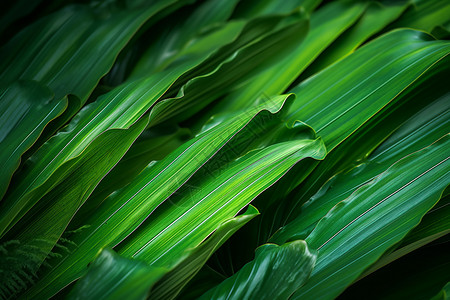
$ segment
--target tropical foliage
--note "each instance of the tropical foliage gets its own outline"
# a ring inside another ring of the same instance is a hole
[[[5,4],[0,23],[0,297],[30,299],[64,298],[84,299],[448,299],[450,291],[449,250],[450,117],[450,2],[446,0],[356,1],[286,0],[119,0],[101,1],[17,0]]]

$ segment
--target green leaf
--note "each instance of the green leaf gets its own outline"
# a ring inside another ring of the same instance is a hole
[[[344,172],[339,173],[330,178],[323,178],[324,184],[316,193],[301,206],[300,212],[294,220],[279,230],[270,240],[276,243],[282,243],[291,239],[305,238],[311,231],[316,223],[334,206],[352,194],[356,189],[372,180],[391,165],[403,157],[421,149],[434,142],[447,133],[450,110],[450,94],[443,90],[436,91],[437,85],[431,85],[434,91],[427,88],[422,93],[413,96],[421,100],[428,95],[429,99],[437,98],[405,121],[396,124],[392,119],[384,120],[389,124],[376,126],[365,134],[359,134],[356,142],[343,149],[344,155],[358,143],[362,148],[362,143],[367,141],[371,135],[375,137],[377,141],[384,137],[380,135],[389,135],[386,140],[367,156],[356,161],[356,166]],[[395,124],[395,130],[391,133],[388,128]],[[413,101],[405,101],[406,105],[412,105]],[[402,115],[406,115],[405,110],[401,110]],[[306,193],[302,189],[299,194]],[[402,119],[394,114],[397,119]]]
[[[419,242],[422,246],[425,239],[429,241],[431,236],[435,239],[438,239],[434,237],[436,236],[440,237],[450,233],[450,197],[446,196],[439,201],[436,206],[425,215],[420,224],[411,231],[402,241],[398,246],[396,252],[406,246],[409,246]]]
[[[266,38],[271,34],[287,26],[298,19],[298,15],[291,19],[289,15],[276,15],[271,16],[246,20],[232,20],[221,26],[214,28],[195,38],[175,55],[169,55],[169,60],[164,62],[161,68],[170,68],[194,56],[207,52],[211,55],[198,66],[189,71],[176,81],[168,93],[171,96],[175,96],[183,86],[190,80],[197,77],[202,77],[215,71],[221,64],[235,56],[237,51],[256,43]],[[136,71],[136,75],[132,75],[132,79],[143,72]],[[135,67],[144,71],[144,68],[140,68],[139,64]]]
[[[330,125],[318,134],[326,140],[328,135],[333,141],[330,147],[349,141],[342,151],[337,148],[329,150],[329,155],[303,183],[292,194],[287,195],[305,179],[308,174],[304,169],[316,167],[315,165],[303,166],[301,170],[294,170],[262,200],[254,204],[263,212],[259,228],[255,228],[264,243],[279,228],[299,215],[301,204],[310,199],[329,178],[343,169],[359,165],[371,151],[399,125],[398,121],[415,112],[414,110],[424,106],[423,97],[440,97],[447,92],[446,82],[441,80],[448,72],[441,73],[441,67],[446,68],[447,62],[444,58],[430,68],[416,80],[409,93],[401,96],[393,95],[393,100],[389,94],[401,85],[384,87],[384,79],[377,77],[381,81],[369,80],[363,85],[357,71],[366,73],[366,69],[356,69],[356,60],[364,57],[365,61],[357,61],[362,64],[374,58],[380,59],[379,64],[371,66],[368,72],[376,72],[389,58],[377,56],[387,53],[377,51],[375,46],[397,36],[408,35],[414,32],[405,30],[391,33],[373,41],[346,58],[299,85],[297,99],[290,108],[289,123],[298,119],[317,122],[316,127],[325,122]],[[313,228],[303,225],[311,225],[326,213],[335,203],[330,203],[330,206],[317,205],[322,211],[316,215],[315,221],[308,223],[312,219],[299,217],[300,226],[292,226],[295,236],[288,233],[285,238],[304,239]],[[410,105],[406,103],[417,91],[421,91]],[[444,132],[415,149],[429,144],[444,134]],[[400,42],[407,49],[409,37]],[[392,80],[400,80],[399,75],[392,72]],[[439,124],[443,119],[438,117],[433,124]],[[437,130],[444,130],[445,125],[437,126]],[[439,106],[435,106],[434,112],[440,113]],[[287,239],[270,240],[281,243]],[[386,67],[387,72],[395,69]],[[337,75],[341,70],[347,73]],[[294,107],[299,112],[292,112]],[[418,136],[427,135],[419,132]],[[390,119],[383,122],[384,117]],[[401,75],[411,76],[410,73]],[[364,48],[368,52],[361,52]],[[400,52],[394,55],[403,55]],[[269,202],[272,206],[266,207]],[[445,102],[444,97],[441,102]]]
[[[84,225],[87,217],[100,205],[102,201],[114,192],[122,188],[134,180],[134,178],[146,168],[152,168],[155,162],[163,159],[177,148],[187,141],[190,136],[189,130],[183,128],[178,128],[168,134],[166,131],[158,132],[152,128],[141,134],[124,156],[118,163],[105,177],[95,189],[90,197],[77,213],[74,220],[71,223],[74,229]]]
[[[248,111],[239,114],[225,122],[214,127],[184,144],[164,159],[156,164],[146,172],[142,173],[129,185],[117,193],[108,197],[89,219],[84,220],[90,227],[70,238],[77,246],[73,253],[64,256],[57,262],[57,266],[47,272],[36,285],[29,290],[27,296],[32,297],[37,294],[41,297],[48,297],[52,296],[63,287],[84,273],[86,263],[92,259],[95,252],[104,247],[116,245],[142,224],[155,209],[176,191],[206,162],[229,141],[232,137],[243,129],[255,116],[263,112],[278,113],[288,96],[280,96],[267,103],[263,104]]]
[[[187,249],[185,253],[181,255],[179,261],[173,269],[158,282],[152,291],[151,296],[152,299],[173,299],[180,291],[197,273],[201,269],[208,259],[225,241],[239,229],[259,214],[258,210],[250,204],[248,209],[242,214],[228,220],[219,225],[219,226],[206,240],[196,247],[192,249]]]
[[[372,36],[380,31],[390,23],[399,17],[409,5],[409,1],[397,2],[399,1],[393,1],[392,3],[388,2],[381,3],[377,2],[370,2],[361,18],[353,26],[347,30],[319,56],[317,60],[303,73],[300,79],[305,79],[317,73],[333,63],[345,57],[356,50],[357,48]]]
[[[207,177],[197,186],[195,182],[190,184],[194,190],[190,193],[184,192],[176,195],[156,210],[153,217],[143,224],[124,241],[118,247],[118,252],[125,255],[144,259],[150,263],[158,265],[169,265],[187,248],[193,247],[205,239],[215,228],[220,223],[234,216],[260,194],[275,183],[283,176],[297,163],[306,158],[323,159],[326,153],[324,146],[320,139],[303,139],[278,143],[259,150],[252,151],[231,163],[217,175]]]
[[[391,102],[399,94],[432,66],[446,56],[450,50],[450,43],[446,41],[436,41],[422,32],[405,29],[391,32],[367,44],[351,55],[333,65],[291,90],[301,96],[290,108],[287,118],[289,122],[300,120],[315,128],[318,135],[322,137],[327,147],[330,151],[344,140],[380,110]]]
[[[221,105],[216,110],[221,111],[225,109],[230,110],[240,109],[251,106],[262,95],[274,95],[282,93],[313,60],[335,39],[347,28],[355,22],[364,10],[365,4],[348,4],[340,2],[335,2],[324,6],[312,15],[310,21],[310,28],[304,40],[300,40],[295,44],[293,49],[283,57],[269,65],[254,78],[242,84],[243,87],[231,93],[223,100]]]
[[[13,84],[0,96],[0,167],[2,171],[0,174],[0,199],[5,193],[13,174],[19,166],[22,154],[32,146],[48,123],[62,113],[67,105],[67,99],[55,100],[51,91],[47,88],[33,81],[21,81]]]
[[[356,282],[345,291],[338,299],[352,299],[359,298],[361,294],[365,294],[368,290],[372,291],[367,296],[368,299],[385,299],[389,300],[406,299],[416,300],[429,299],[439,293],[450,279],[450,275],[448,271],[450,267],[450,262],[448,259],[449,242],[441,239],[430,245],[419,249],[401,258],[373,273],[361,280]],[[374,286],[385,287],[381,289],[373,289]],[[447,300],[444,298],[437,298],[440,300]]]
[[[87,98],[102,76],[104,76],[111,67],[116,57],[120,51],[144,22],[159,11],[175,1],[171,1],[160,1],[143,9],[139,8],[117,11],[94,10],[88,6],[78,5],[69,6],[38,21],[22,31],[0,50],[0,55],[3,59],[0,63],[0,89],[3,90],[15,80],[24,79],[36,80],[48,86],[55,94],[55,99],[60,99],[69,93],[78,96],[85,103]]]
[[[264,71],[266,67],[271,65],[275,61],[286,55],[302,40],[306,34],[308,27],[308,22],[304,20],[301,16],[294,16],[294,21],[290,22],[280,30],[272,31],[268,35],[263,38],[241,48],[235,52],[210,73],[193,78],[182,87],[176,97],[162,101],[156,105],[152,112],[155,116],[154,120],[151,124],[157,124],[170,118],[171,121],[181,121],[186,119],[194,114],[238,85],[243,81],[251,79],[260,72]],[[220,57],[229,51],[226,46],[216,55]],[[275,21],[270,20],[259,20],[267,26]],[[211,64],[208,59],[205,63]],[[210,60],[215,60],[214,55]],[[241,38],[246,39],[247,35]],[[230,45],[231,49],[235,46]],[[237,44],[242,42],[239,40]]]
[[[247,1],[241,1],[233,15],[233,17],[238,18],[246,18],[259,17],[274,14],[287,14],[291,12],[296,9],[300,9],[304,10],[309,13],[313,11],[323,0],[287,0],[282,2],[275,0],[249,0]]]
[[[356,131],[328,154],[326,159],[320,163],[302,185],[292,192],[288,197],[294,200],[286,206],[284,217],[280,225],[284,225],[302,213],[302,205],[311,199],[316,193],[319,198],[319,190],[329,180],[328,188],[334,185],[331,178],[338,173],[346,173],[356,167],[355,172],[356,177],[363,179],[367,171],[357,173],[357,169],[363,170],[362,164],[366,166],[372,152],[383,142],[389,138],[389,144],[385,146],[386,160],[383,160],[383,156],[378,156],[380,163],[385,162],[389,164],[381,168],[386,168],[398,159],[414,151],[425,147],[445,134],[445,124],[439,125],[445,118],[439,117],[440,113],[446,115],[448,92],[447,83],[443,79],[450,75],[450,70],[448,66],[449,58],[448,56],[435,65],[397,97],[394,103],[390,103],[365,123]],[[429,120],[433,125],[429,126],[423,120]],[[412,137],[402,141],[409,133]],[[391,137],[395,131],[399,132]],[[371,178],[366,176],[365,180]],[[394,146],[399,143],[398,147]]]
[[[425,215],[420,224],[411,231],[408,234],[394,250],[389,252],[384,255],[373,265],[362,274],[359,278],[363,278],[365,277],[386,265],[413,251],[438,239],[450,233],[450,200],[448,196],[439,201],[437,205]]]
[[[255,259],[246,265],[234,275],[203,295],[200,299],[287,299],[300,287],[305,283],[314,266],[316,258],[316,253],[310,250],[305,242],[299,240],[279,246],[274,244],[269,244],[259,247],[256,251]]]
[[[361,187],[345,200],[336,205],[319,223],[306,240],[311,247],[317,248],[319,252],[316,265],[307,284],[295,293],[293,299],[298,299],[303,297],[319,299],[328,299],[336,297],[362,273],[366,268],[372,264],[389,248],[398,242],[414,227],[418,224],[427,211],[435,205],[450,180],[448,169],[450,163],[445,150],[450,144],[449,136],[447,135],[428,147],[409,156],[399,161],[371,182]]]
[[[58,183],[58,177],[54,181],[47,185],[49,189],[41,190],[41,194],[30,195],[34,190],[46,182],[52,174],[66,162],[79,156],[83,156],[83,150],[100,135],[106,131],[113,129],[126,129],[148,111],[180,75],[203,59],[201,56],[200,58],[189,60],[173,69],[158,73],[143,79],[125,83],[83,108],[65,128],[47,142],[27,161],[1,205],[0,220],[0,232],[4,232],[9,229],[32,207],[37,203],[42,196]],[[64,166],[71,166],[71,163]]]
[[[407,27],[426,31],[431,32],[435,27],[446,24],[450,21],[450,3],[445,0],[413,0],[413,5],[395,22],[388,28],[390,29],[402,27]]]
[[[8,267],[10,274],[22,275],[24,273],[35,274],[37,270],[63,233],[73,216],[88,197],[95,187],[105,175],[125,153],[136,138],[144,129],[149,119],[144,118],[128,129],[115,129],[106,132],[86,148],[82,159],[78,157],[67,162],[71,167],[57,169],[50,178],[49,182],[55,181],[51,178],[56,177],[59,182],[51,191],[44,196],[36,206],[13,227],[3,239],[3,241],[11,240],[18,244],[14,249],[18,255],[28,249],[40,249],[33,256],[32,262],[28,263],[26,270],[19,263]],[[31,193],[41,194],[41,189],[48,189],[45,184]],[[4,289],[4,285],[0,283],[0,289]]]
[[[162,70],[174,60],[183,50],[192,46],[192,43],[196,43],[202,30],[207,30],[209,26],[213,26],[222,23],[228,19],[238,0],[209,0],[197,6],[192,12],[188,11],[189,15],[182,9],[178,15],[176,14],[160,25],[158,35],[151,44],[139,60],[132,72],[131,77],[135,78],[143,76],[158,70]],[[222,42],[228,40],[222,38]],[[212,41],[208,40],[209,44]]]
[[[104,249],[90,266],[86,275],[78,281],[74,288],[67,298],[70,299],[119,299],[146,299],[151,288],[167,271],[163,268],[149,266],[143,262],[136,260],[124,258],[109,249]]]

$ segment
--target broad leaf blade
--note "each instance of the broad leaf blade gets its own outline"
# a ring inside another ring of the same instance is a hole
[[[91,226],[72,238],[77,247],[71,255],[65,255],[59,261],[57,266],[46,273],[36,285],[29,290],[30,297],[37,294],[44,297],[52,296],[63,287],[84,273],[86,263],[92,259],[96,251],[107,246],[115,246],[140,226],[157,207],[167,200],[169,196],[177,190],[206,162],[230,140],[233,136],[239,132],[257,115],[264,112],[278,113],[288,96],[280,96],[272,101],[237,115],[226,122],[214,127],[179,147],[179,148],[146,172],[141,174],[129,185],[118,193],[113,195],[104,201],[101,206],[90,218],[84,221]]]
[[[260,214],[257,209],[251,205],[249,205],[248,209],[242,214],[228,220],[219,225],[211,235],[206,240],[196,247],[192,249],[187,249],[186,253],[181,256],[180,260],[173,269],[159,281],[152,291],[151,295],[152,299],[173,299],[180,291],[197,273],[215,251],[232,235],[239,229],[258,215]]]
[[[58,100],[68,94],[73,94],[77,96],[85,103],[89,95],[100,79],[111,67],[119,52],[143,23],[154,14],[175,1],[160,1],[143,9],[131,9],[124,11],[106,12],[101,10],[97,11],[88,6],[78,5],[69,6],[38,21],[25,29],[0,50],[0,54],[3,58],[0,64],[0,89],[4,89],[15,80],[24,79],[36,80],[50,87]]]
[[[422,32],[404,29],[391,32],[369,43],[351,55],[333,65],[291,90],[301,96],[291,107],[288,116],[289,121],[301,120],[316,129],[318,135],[322,136],[329,150],[334,148],[391,101],[401,92],[437,62],[444,58],[450,52],[450,43],[446,41],[436,41]],[[361,80],[361,72],[368,75]]]
[[[273,244],[269,244],[259,247],[256,251],[255,259],[246,265],[234,275],[203,295],[200,299],[287,299],[300,287],[305,283],[314,266],[316,258],[316,253],[310,250],[304,241],[295,241],[280,246]]]
[[[170,264],[186,249],[198,244],[208,236],[223,221],[234,216],[260,194],[276,182],[283,176],[297,163],[305,158],[322,159],[326,153],[324,146],[320,139],[305,139],[275,144],[259,150],[252,151],[233,162],[222,171],[220,175],[207,178],[189,195],[181,196],[177,195],[154,212],[154,216],[136,230],[132,235],[119,245],[118,251],[124,255],[138,257],[156,265],[165,265]]]
[[[51,91],[47,88],[32,81],[22,81],[12,84],[0,97],[0,168],[2,171],[0,174],[0,199],[5,193],[11,178],[13,174],[19,166],[22,154],[32,146],[48,123],[62,113],[67,105],[67,99],[55,100]]]
[[[414,227],[418,224],[427,211],[435,205],[450,180],[448,149],[450,142],[449,136],[447,135],[432,145],[401,160],[371,182],[355,191],[351,196],[334,207],[318,224],[306,241],[319,251],[317,262],[312,274],[307,284],[294,294],[294,299],[309,297],[320,299],[328,299],[336,297],[362,273],[366,268],[372,264],[390,247],[398,242]]]
[[[125,299],[146,299],[151,288],[167,271],[163,268],[151,267],[140,261],[124,258],[108,249],[104,249],[99,255],[89,268],[89,270],[85,276],[79,280],[70,294],[68,295],[68,299]]]

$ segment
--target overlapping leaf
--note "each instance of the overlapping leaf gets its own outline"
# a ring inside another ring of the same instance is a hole
[[[69,6],[42,19],[31,25],[17,35],[6,45],[0,51],[2,58],[0,65],[0,71],[1,89],[3,90],[14,81],[20,79],[27,79],[39,81],[54,91],[57,101],[69,93],[78,96],[84,104],[88,96],[101,78],[110,68],[119,52],[143,23],[154,14],[176,1],[160,1],[152,5],[121,11],[96,10],[88,6],[80,5]]]
[[[0,114],[1,118],[0,127],[0,167],[2,171],[0,175],[0,199],[5,193],[10,180],[13,174],[19,165],[21,156],[37,139],[46,125],[53,119],[62,113],[67,105],[67,99],[55,100],[51,91],[47,88],[32,81],[23,81],[12,84],[0,97]]]
[[[35,287],[31,289],[30,293],[35,293],[40,290],[44,290],[44,294],[55,293],[69,282],[80,276],[84,270],[86,262],[90,261],[94,252],[103,247],[116,245],[137,228],[150,214],[185,182],[229,140],[244,127],[257,114],[262,111],[268,110],[273,113],[278,112],[287,97],[279,97],[272,101],[237,115],[229,121],[214,127],[186,143],[146,172],[142,173],[129,185],[119,193],[113,195],[103,202],[101,207],[85,222],[91,226],[79,235],[72,238],[77,245],[76,252],[64,257]]]
[[[292,298],[312,297],[319,299],[329,299],[338,295],[369,266],[373,263],[390,247],[402,239],[412,228],[418,224],[427,211],[433,207],[450,181],[448,153],[444,150],[449,146],[449,136],[447,135],[428,147],[401,160],[371,182],[355,191],[350,197],[336,205],[318,224],[306,241],[319,251],[317,262],[312,274],[306,285],[296,292]],[[328,288],[324,289],[324,283]]]
[[[275,242],[284,242],[288,240],[307,236],[312,229],[313,225],[317,223],[331,208],[349,196],[359,187],[370,181],[376,176],[385,170],[391,165],[401,158],[414,152],[419,150],[435,141],[447,133],[448,121],[448,114],[450,113],[449,100],[449,94],[445,94],[438,93],[437,99],[412,116],[400,125],[392,134],[385,133],[390,135],[381,145],[366,158],[363,161],[359,160],[357,166],[350,170],[330,178],[319,191],[308,200],[301,208],[301,212],[296,219],[280,230],[271,240]],[[421,93],[419,97],[424,96]]]
[[[327,147],[331,150],[385,106],[390,103],[393,99],[432,66],[449,54],[450,44],[446,41],[437,41],[422,32],[404,29],[393,31],[371,42],[352,54],[291,90],[302,97],[291,106],[288,121],[301,120],[316,129],[318,135],[322,136]],[[361,80],[360,71],[368,75]]]
[[[152,286],[165,274],[166,270],[162,268],[151,267],[140,261],[127,259],[115,254],[113,250],[104,249],[89,268],[89,272],[79,281],[72,292],[68,295],[67,299],[97,299],[101,298],[116,299],[146,299]]]
[[[238,272],[213,289],[204,294],[200,299],[287,299],[300,287],[304,284],[314,266],[316,254],[308,248],[304,241],[295,241],[280,246],[273,244],[264,245],[257,249],[255,260],[246,265]]]
[[[162,0],[151,3],[141,0],[78,3],[55,1],[6,3],[0,27],[2,34],[0,72],[1,83],[0,160],[5,168],[0,177],[0,235],[0,297],[145,298],[167,299],[216,298],[334,298],[347,289],[343,297],[365,296],[438,298],[445,296],[446,264],[442,264],[449,226],[448,213],[449,155],[448,115],[449,35],[448,3],[442,0],[364,1],[275,0],[221,1]],[[367,294],[368,287],[385,282],[384,277],[391,272],[400,278],[388,288]],[[280,243],[260,246],[253,261],[254,250],[279,228],[284,226],[271,240]],[[291,89],[297,96],[275,96]],[[422,253],[428,265],[416,261]]]
[[[248,209],[242,214],[228,220],[223,223],[204,241],[198,246],[192,249],[189,249],[184,253],[171,271],[161,279],[152,291],[151,296],[154,299],[171,299],[178,295],[180,291],[188,282],[201,268],[212,254],[233,234],[239,229],[259,214],[258,210],[250,204]]]

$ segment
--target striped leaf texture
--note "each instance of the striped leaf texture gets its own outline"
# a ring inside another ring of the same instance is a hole
[[[450,114],[450,5],[448,0],[154,0],[67,0],[19,0],[0,3],[0,240],[0,299],[377,299],[444,299],[448,294],[450,146],[448,127]]]

